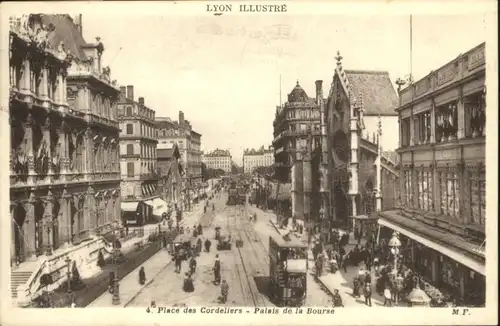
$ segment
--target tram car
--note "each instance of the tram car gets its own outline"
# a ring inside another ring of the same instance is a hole
[[[269,289],[274,301],[280,306],[301,306],[305,304],[307,293],[307,282],[308,252],[307,245],[301,242],[298,238],[289,236],[285,237],[276,235],[269,238],[270,276]]]

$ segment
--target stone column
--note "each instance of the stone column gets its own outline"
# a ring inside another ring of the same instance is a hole
[[[85,229],[86,231],[90,231],[94,230],[95,227],[96,215],[95,197],[94,199],[95,192],[94,189],[90,186],[89,186],[86,193],[85,200]]]
[[[93,165],[93,160],[95,159],[93,154],[94,142],[92,138],[93,137],[93,133],[91,129],[87,127],[85,134],[84,140],[85,146],[83,153],[84,151],[84,168],[85,180],[93,180],[93,174],[94,170]]]
[[[48,72],[47,63],[43,61],[41,71],[41,75],[42,79],[40,87],[40,91],[38,95],[39,97],[40,98],[44,100],[48,100],[48,83],[49,85],[48,76]],[[48,107],[48,103],[44,103],[43,107]]]
[[[16,247],[15,238],[15,231],[18,227],[15,221],[16,205],[16,203],[11,202],[10,207],[10,214],[11,222],[10,220],[11,228],[11,236],[10,255],[11,267],[16,261],[16,254],[15,245]],[[24,246],[22,242],[21,245],[20,243],[22,249]],[[20,228],[20,234],[22,230]]]
[[[46,255],[51,255],[53,248],[52,240],[53,228],[54,227],[53,222],[53,201],[55,200],[51,192],[49,191],[45,200],[44,214],[42,224],[43,225],[42,240]]]
[[[435,103],[434,99],[432,99],[431,106],[431,130],[430,143],[435,143],[436,141],[436,110]]]
[[[61,125],[60,132],[60,177],[63,181],[67,181],[67,176],[69,168],[69,145],[70,137],[68,133],[70,132],[70,128],[67,122],[63,120]]]
[[[21,86],[21,90],[20,88],[21,93],[27,94],[31,92],[31,80],[30,82],[31,77],[31,73],[30,60],[29,55],[26,55],[23,62],[22,79]]]
[[[23,229],[24,240],[23,242],[25,258],[32,259],[35,257],[36,248],[35,237],[35,227],[34,204],[34,198],[29,198],[23,205],[24,209],[26,213],[25,222],[24,220]]]
[[[24,137],[27,140],[25,149],[28,171],[28,178],[27,180],[28,184],[34,184],[36,180],[35,179],[36,176],[34,160],[33,145],[33,126],[35,123],[33,116],[29,113],[26,120],[24,124],[25,133]]]
[[[465,106],[464,102],[462,86],[460,86],[460,93],[457,105],[457,121],[458,125],[457,132],[457,137],[458,139],[462,139],[466,137],[465,128],[466,123],[465,120],[466,119],[465,114]]]
[[[50,132],[53,127],[52,119],[51,119],[50,115],[48,115],[45,120],[42,133],[43,133],[43,140],[47,146],[46,151],[47,149],[48,163],[48,170],[47,174],[48,182],[52,183],[53,177],[53,173],[52,154],[51,141],[51,137]]]
[[[65,243],[70,244],[70,232],[69,228],[70,218],[70,204],[68,198],[68,196],[65,192],[62,197],[58,199],[60,207],[58,218],[58,224],[59,246]]]

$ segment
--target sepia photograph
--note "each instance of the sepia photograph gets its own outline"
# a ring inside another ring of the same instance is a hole
[[[2,15],[4,61],[2,85],[1,138],[10,149],[2,159],[2,205],[5,209],[2,229],[5,282],[2,297],[11,309],[22,312],[51,308],[140,308],[138,315],[198,315],[196,324],[203,324],[207,315],[229,325],[235,319],[259,317],[318,318],[331,324],[344,308],[359,308],[349,320],[379,308],[372,318],[402,311],[445,311],[447,318],[474,313],[477,323],[487,316],[476,309],[497,306],[497,297],[487,296],[488,288],[497,283],[495,251],[487,255],[487,239],[497,242],[495,212],[487,209],[497,204],[496,189],[487,186],[498,169],[487,160],[487,115],[495,126],[498,116],[496,69],[496,40],[485,20],[496,8],[463,10],[458,13],[410,11],[359,15],[330,12],[304,14],[290,2],[263,4],[237,1],[218,4],[199,2],[169,4],[143,13],[136,4],[109,3],[100,12],[98,4],[34,10],[27,6]],[[405,321],[424,321],[425,312]],[[488,146],[496,145],[496,133],[488,141]],[[110,310],[110,318],[119,317],[118,310]]]

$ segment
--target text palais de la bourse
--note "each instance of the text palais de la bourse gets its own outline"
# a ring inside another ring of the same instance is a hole
[[[267,5],[245,4],[241,4],[238,6],[240,12],[287,12],[287,4],[275,5]],[[214,12],[218,13],[231,12],[234,10],[232,4],[217,5],[211,4],[206,4],[206,12]]]

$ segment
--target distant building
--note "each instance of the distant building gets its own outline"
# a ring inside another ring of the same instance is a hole
[[[182,168],[185,173],[183,177],[184,181],[188,184],[194,187],[200,186],[202,182],[201,162],[201,136],[198,132],[194,131],[189,121],[185,120],[183,111],[179,111],[178,121],[174,121],[169,118],[159,117],[156,120],[158,145],[158,149],[167,148],[171,145],[168,144],[177,144],[181,156],[180,161]]]
[[[158,169],[161,176],[160,179],[160,192],[163,200],[168,203],[168,207],[172,208],[177,205],[181,198],[181,171],[179,168],[180,153],[177,144],[168,144],[168,146],[163,146],[163,148],[157,150]]]
[[[165,204],[158,201],[160,194],[158,190],[159,175],[157,170],[156,151],[157,141],[155,137],[155,111],[147,107],[143,97],[139,97],[137,102],[134,98],[134,86],[120,87],[120,99],[118,105],[119,119],[121,131],[120,138],[120,153],[122,201],[121,206],[123,217],[129,223],[135,223],[142,224],[152,220],[155,215],[157,220],[164,212],[157,209]]]
[[[207,168],[216,169],[220,169],[227,173],[231,173],[232,162],[232,158],[230,153],[228,150],[216,149],[209,153],[203,155],[203,159],[205,164]]]
[[[244,173],[252,173],[256,167],[266,167],[274,165],[274,148],[270,145],[266,150],[263,145],[259,150],[251,149],[245,149],[243,155],[243,169]]]
[[[276,111],[275,118],[273,122],[274,134],[274,139],[272,143],[275,153],[275,177],[282,182],[291,182],[291,169],[293,164],[293,160],[296,156],[297,152],[302,152],[306,149],[308,136],[308,126],[310,125],[313,138],[312,148],[319,147],[321,133],[320,126],[320,108],[315,99],[309,97],[297,81],[296,85],[288,96],[288,101],[282,106],[277,106]]]

